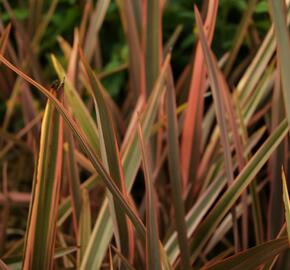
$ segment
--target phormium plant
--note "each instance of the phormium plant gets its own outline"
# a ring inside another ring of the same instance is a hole
[[[167,20],[162,20],[168,6],[177,5],[169,0],[118,0],[78,1],[80,16],[76,18],[71,40],[58,36],[58,49],[50,52],[48,65],[44,53],[50,46],[44,42],[51,32],[51,22],[61,22],[57,8],[60,1],[31,1],[26,5],[3,0],[2,7],[8,17],[1,17],[0,60],[0,77],[1,103],[6,102],[1,122],[0,143],[1,184],[0,269],[7,269],[237,269],[289,269],[290,217],[290,205],[287,184],[289,176],[290,72],[290,47],[289,34],[290,0],[236,1],[244,7],[238,25],[232,33],[232,42],[221,57],[215,55],[212,45],[224,41],[215,39],[215,32],[220,22],[220,10],[226,7],[225,1],[207,0],[193,7],[189,13],[194,16],[192,53],[187,55],[188,63],[179,62],[177,69],[175,52],[184,45],[178,44],[183,28],[179,25],[164,42],[164,36]],[[124,50],[109,68],[103,65],[105,46],[102,42],[103,35],[113,38],[121,30],[125,41]],[[115,8],[121,28],[109,32],[104,25],[106,17]],[[270,26],[265,33],[261,32],[256,17],[262,14]],[[51,85],[53,75],[61,81]],[[113,88],[119,92],[112,99]],[[58,25],[64,28],[66,18]]]

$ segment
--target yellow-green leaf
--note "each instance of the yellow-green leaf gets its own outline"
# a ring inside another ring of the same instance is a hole
[[[289,247],[290,245],[290,206],[289,195],[288,191],[287,182],[284,170],[282,169],[282,176],[283,194],[283,198],[285,210],[285,216],[287,227],[287,231],[288,235]]]

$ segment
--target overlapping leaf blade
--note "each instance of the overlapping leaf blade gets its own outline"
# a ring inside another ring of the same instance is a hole
[[[200,15],[198,10],[195,5],[195,13],[197,25],[198,27],[200,40],[206,62],[208,74],[211,86],[218,125],[220,130],[221,138],[221,143],[223,148],[225,169],[229,187],[233,182],[234,178],[233,171],[232,159],[228,134],[225,105],[226,106],[224,99],[222,97],[222,88],[221,81],[218,74],[218,69],[216,63],[213,59],[213,57],[208,45],[205,35]],[[233,224],[234,222],[233,231],[234,235],[235,247],[236,251],[238,250],[239,242],[238,230],[237,223],[235,219],[235,211],[233,208],[232,212]]]
[[[113,234],[113,227],[112,220],[110,216],[108,200],[105,199],[102,204],[100,211],[91,236],[92,240],[90,242],[91,247],[88,247],[91,251],[83,261],[87,260],[87,264],[95,267],[96,268],[100,267]],[[141,154],[138,145],[138,139],[136,129],[128,135],[128,142],[121,148],[122,164],[124,171],[124,176],[126,185],[126,189],[130,192],[134,182],[135,177],[139,168],[141,160]],[[150,135],[151,127],[153,125],[156,115],[158,102],[162,92],[165,79],[166,71],[169,65],[170,57],[168,56],[164,63],[154,89],[148,101],[144,112],[141,116],[141,123],[144,139],[148,139]],[[136,127],[136,121],[131,125]]]
[[[285,8],[284,10],[285,5],[284,1],[280,0],[269,0],[272,18],[273,20],[277,43],[278,58],[278,62],[281,68],[280,70],[281,74],[282,88],[284,99],[285,108],[288,121],[290,125],[290,78],[288,73],[290,66],[289,62],[290,56],[290,47],[289,30],[287,26],[286,19],[287,14]]]
[[[187,237],[185,218],[185,213],[184,204],[182,198],[182,180],[180,164],[179,156],[178,129],[178,124],[176,116],[175,90],[174,86],[173,77],[171,69],[169,69],[167,77],[167,84],[168,88],[167,95],[167,127],[168,153],[168,157],[171,187],[175,212],[175,222],[178,234],[178,239],[181,256],[181,263],[183,269],[190,269],[190,255]]]
[[[33,80],[28,76],[14,66],[0,54],[0,60],[6,65],[23,78],[33,85],[47,97],[57,109],[73,132],[76,138],[92,163],[97,172],[99,173],[100,177],[104,182],[106,186],[110,191],[118,200],[121,205],[123,205],[123,209],[131,220],[140,236],[144,241],[146,230],[144,225],[140,219],[128,204],[127,200],[122,194],[117,187],[102,163],[96,155],[92,149],[83,133],[79,128],[63,106],[48,90],[38,83]]]
[[[27,227],[28,227],[25,244],[25,249],[23,267],[25,269],[53,269],[53,261],[56,232],[57,212],[59,201],[62,167],[63,137],[63,120],[58,113],[50,100],[48,100],[42,124],[41,133],[41,140],[38,160],[33,186],[33,198],[31,202],[29,218]],[[62,89],[59,97],[63,96],[63,89]]]
[[[222,270],[226,269],[233,270],[248,270],[257,269],[261,265],[287,249],[288,247],[287,238],[284,237],[279,239],[270,241],[254,247],[226,259],[213,265],[207,266],[201,269],[216,270]]]
[[[138,124],[138,134],[141,152],[142,154],[142,161],[145,181],[146,189],[146,225],[147,229],[146,240],[146,269],[161,270],[161,261],[159,253],[159,249],[158,238],[159,240],[155,206],[156,204],[154,196],[155,196],[152,178],[152,172],[150,171],[148,154],[147,156],[145,149],[144,141],[140,124]]]
[[[182,134],[181,153],[182,166],[183,184],[183,188],[187,189],[187,183],[189,182],[194,183],[197,176],[196,172],[201,152],[201,143],[202,119],[204,99],[204,95],[206,84],[206,68],[200,42],[198,42],[196,49],[191,78],[189,93],[187,111],[186,109]],[[207,38],[210,44],[212,40],[215,25],[215,21],[217,13],[218,1],[210,1],[209,4],[206,20],[204,24],[206,29],[208,29],[206,33]]]
[[[122,192],[125,198],[127,195],[121,163],[119,150],[115,133],[113,128],[112,119],[104,98],[104,91],[103,87],[89,66],[81,52],[82,63],[84,64],[89,81],[92,88],[92,94],[94,98],[95,106],[97,114],[97,120],[99,129],[102,159],[107,169],[121,192]],[[125,215],[123,212],[122,207],[112,196],[111,198],[111,207],[112,209],[111,214],[116,223],[115,234],[118,244],[122,252],[125,257],[129,256],[133,251],[133,232],[130,228]]]
[[[194,249],[193,257],[196,258],[199,252],[202,248],[206,241],[214,230],[217,225],[232,206],[241,194],[246,187],[248,186],[265,163],[266,163],[270,156],[286,135],[289,129],[285,119],[270,136],[249,161],[245,167],[242,171],[237,177],[232,185],[228,189],[216,205],[207,216],[203,222],[199,226],[195,232],[192,244],[193,251]]]

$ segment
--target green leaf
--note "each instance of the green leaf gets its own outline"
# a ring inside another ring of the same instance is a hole
[[[95,124],[93,119],[85,105],[68,77],[65,82],[65,97],[69,105],[72,110],[73,115],[76,121],[85,134],[89,142],[93,147],[94,150],[99,156],[100,154],[99,135]],[[66,74],[63,68],[55,56],[51,54],[51,60],[53,64],[55,70],[60,80],[65,79]]]
[[[103,203],[93,230],[90,243],[91,247],[88,247],[91,252],[86,254],[84,260],[84,266],[90,265],[94,269],[100,267],[111,239],[113,232],[113,225],[110,215],[108,199],[106,198]],[[122,161],[122,165],[124,169],[124,176],[126,184],[126,189],[130,192],[140,165],[141,159],[141,154],[138,145],[138,136],[135,128],[136,124],[136,118],[133,117],[125,135],[121,151]],[[158,102],[162,93],[167,69],[169,64],[170,58],[168,55],[164,63],[154,89],[149,98],[143,114],[141,116],[141,124],[145,141],[149,138],[151,129],[155,119],[157,111]],[[139,102],[137,105],[137,111],[139,111]],[[91,268],[82,268],[86,270]]]
[[[284,170],[282,169],[282,176],[283,194],[283,198],[285,210],[285,216],[287,227],[287,231],[288,235],[289,247],[290,245],[290,204],[288,190],[287,186],[287,182]]]
[[[89,66],[82,53],[81,54],[81,60],[85,67],[86,73],[89,79],[89,82],[92,88],[92,94],[94,99],[100,136],[101,156],[106,168],[109,172],[116,185],[126,198],[127,196],[123,173],[123,169],[121,165],[120,155],[116,137],[112,122],[112,116],[111,116],[104,98],[104,94],[105,90]],[[114,197],[108,196],[111,204],[111,214],[116,225],[115,232],[117,243],[124,256],[127,257],[132,253],[133,245],[133,233],[130,229],[125,215],[122,208]]]
[[[255,7],[258,1],[259,0],[251,0],[249,1],[248,1],[246,10],[244,11],[243,16],[239,25],[237,29],[236,28],[236,33],[233,42],[234,46],[233,47],[230,51],[229,57],[226,64],[225,68],[225,72],[226,77],[228,76],[235,61],[241,46],[247,33],[248,28],[251,22],[253,13],[254,13]]]
[[[262,264],[268,262],[268,260],[278,255],[284,251],[288,248],[288,241],[286,237],[275,240],[269,241],[264,243],[237,254],[213,265],[206,266],[201,269],[214,270],[225,270],[223,269],[232,270],[249,270],[256,269]]]
[[[123,20],[123,25],[126,36],[128,42],[129,52],[129,61],[130,83],[131,91],[135,91],[134,96],[136,97],[141,94],[145,94],[145,78],[144,61],[144,57],[142,53],[141,46],[141,42],[139,37],[138,28],[137,22],[134,13],[134,1],[127,0],[119,1],[117,3],[119,7],[121,15],[121,19]]]
[[[89,159],[100,176],[100,178],[113,195],[123,207],[123,209],[131,220],[135,227],[138,233],[141,238],[141,240],[145,241],[146,230],[144,225],[140,219],[132,208],[128,203],[126,199],[115,184],[113,180],[98,157],[93,150],[87,139],[83,133],[79,128],[74,121],[70,116],[68,112],[58,100],[54,96],[54,95],[41,85],[32,79],[13,65],[0,54],[0,60],[7,66],[15,72],[24,79],[33,85],[48,98],[62,116],[66,122],[66,124],[70,127],[79,143],[87,155]]]
[[[272,26],[269,30],[257,52],[254,58],[251,62],[249,66],[244,73],[237,86],[237,92],[238,92],[241,104],[245,103],[253,93],[255,89],[255,87],[259,81],[269,63],[272,58],[276,48],[276,41],[274,33],[274,27]],[[287,14],[290,14],[290,8],[289,1],[287,1]],[[280,0],[276,1],[279,2]]]
[[[146,3],[146,10],[149,12],[146,12],[146,36],[145,41],[146,39],[145,50],[145,65],[146,87],[146,93],[148,97],[151,92],[153,87],[158,76],[161,64],[162,58],[162,49],[161,22],[162,14],[161,3],[160,1],[152,0],[147,0]]]
[[[63,139],[63,119],[62,119],[50,100],[48,100],[42,122],[41,133],[39,155],[33,182],[33,190],[28,223],[28,227],[26,237],[23,267],[26,269],[49,269],[53,268],[54,247],[56,234],[57,212],[59,203],[62,165]],[[62,101],[63,92],[63,88],[57,97]]]
[[[225,170],[229,187],[233,182],[234,178],[233,171],[232,159],[227,127],[225,108],[225,102],[222,95],[222,83],[219,77],[217,64],[209,47],[205,35],[200,15],[198,10],[195,5],[195,13],[199,36],[205,59],[207,67],[207,70],[211,86],[216,114],[218,125],[220,129],[221,138],[221,142],[223,150],[224,158]],[[233,222],[234,224],[233,229],[235,245],[236,250],[238,250],[239,242],[237,222],[236,223],[234,208],[232,211]]]
[[[56,259],[61,258],[67,255],[77,251],[77,247],[73,246],[69,247],[61,248],[57,248],[55,252],[54,259]]]
[[[139,141],[142,157],[142,161],[145,181],[146,191],[146,226],[147,230],[146,237],[146,269],[151,270],[161,270],[158,240],[159,240],[157,223],[156,210],[156,204],[153,184],[152,173],[149,167],[149,160],[148,156],[145,151],[144,138],[143,140],[142,130],[139,122],[138,127],[138,133]]]
[[[58,223],[57,225],[58,227],[62,225],[67,218],[72,212],[72,202],[70,196],[69,196],[62,201],[58,210]],[[96,175],[93,175],[90,177],[81,184],[81,189],[84,189],[91,190],[98,185],[97,184],[97,183],[101,183]]]
[[[171,69],[168,72],[167,87],[168,85],[167,100],[167,138],[168,152],[169,172],[171,187],[173,198],[173,204],[175,212],[175,223],[177,230],[178,241],[181,255],[181,261],[182,269],[190,269],[190,257],[189,248],[186,230],[185,215],[185,211],[183,202],[182,191],[182,185],[181,187],[182,180],[180,164],[180,160],[179,159],[180,155],[179,151],[178,130],[178,126],[176,109],[175,92],[173,77]]]
[[[84,51],[87,58],[90,61],[92,58],[96,44],[96,35],[97,37],[101,27],[108,9],[110,2],[110,0],[98,0],[95,8],[91,16],[90,21],[85,40],[84,45]]]
[[[266,1],[261,1],[256,5],[255,9],[255,13],[264,13],[268,12],[268,2]]]
[[[237,177],[234,182],[227,190],[215,206],[200,225],[195,232],[193,236],[192,249],[194,250],[193,257],[195,260],[200,251],[215,229],[218,224],[233,205],[248,185],[249,185],[256,175],[267,161],[273,152],[281,142],[286,135],[289,129],[286,120],[284,120],[269,137],[250,160],[244,168]]]
[[[278,63],[280,66],[281,79],[282,83],[282,88],[284,99],[285,108],[288,121],[290,125],[290,77],[289,75],[290,65],[289,61],[290,57],[290,47],[289,32],[286,21],[286,10],[283,8],[286,7],[285,2],[281,0],[269,0],[269,4],[275,31],[277,43],[278,59]]]
[[[5,263],[7,264],[9,270],[19,270],[23,269],[22,266],[22,257],[20,256],[16,256],[18,257],[10,257],[5,259]],[[61,258],[63,258],[62,257],[77,251],[77,247],[67,247],[65,248],[58,248],[55,250],[54,259]]]
[[[65,137],[66,141],[64,149],[64,154],[65,164],[68,182],[69,182],[70,192],[72,202],[73,210],[73,220],[75,232],[76,234],[78,230],[79,219],[82,205],[81,191],[80,186],[79,171],[76,163],[74,149],[75,151],[75,146],[74,142],[73,137],[70,130],[67,127],[65,130]]]
[[[91,225],[92,227],[91,220],[91,214],[89,196],[88,191],[84,188],[82,191],[82,208],[80,214],[79,226],[78,239],[78,243],[79,247],[77,256],[78,268],[80,267],[85,251],[90,239],[91,235]]]
[[[108,199],[106,198],[102,205],[101,209],[99,211],[97,221],[96,221],[92,232],[90,236],[90,241],[88,242],[86,250],[84,254],[80,269],[86,270],[87,269],[99,269],[107,250],[109,244],[113,234],[113,226],[112,219],[110,214],[109,205]]]
[[[126,268],[126,269],[130,270],[134,270],[136,269],[132,267],[128,261],[122,254],[122,253],[117,250],[118,249],[113,246],[110,247],[114,250],[114,251],[116,254],[120,259],[122,263]],[[113,270],[113,265],[112,268]]]
[[[105,185],[122,206],[124,211],[132,222],[135,227],[137,232],[141,239],[141,240],[145,242],[146,229],[144,225],[140,219],[132,208],[128,203],[126,199],[115,184],[113,179],[112,179],[102,163],[97,156],[88,141],[86,137],[71,117],[68,112],[60,102],[45,88],[16,67],[1,55],[0,56],[0,61],[24,79],[28,82],[35,86],[38,90],[48,98],[56,108],[62,116],[66,123],[71,129],[82,149],[83,149]],[[158,97],[162,88],[164,80],[164,75],[166,72],[170,58],[170,56],[168,56],[165,61],[163,68],[161,71],[160,80],[157,81],[156,86],[156,90],[151,94],[156,93],[152,96],[156,99],[156,95]],[[165,263],[163,267],[166,269],[171,269],[166,255],[161,244],[159,243],[160,252],[164,259],[163,260]],[[144,125],[148,125],[148,121],[153,121],[151,113],[147,118],[141,119],[141,123]],[[150,107],[146,109],[157,110],[154,105],[152,109],[152,102]],[[135,175],[139,167],[136,167],[133,172],[134,176]],[[137,139],[134,135],[133,140]],[[128,184],[133,184],[133,178],[131,183]],[[107,226],[108,222],[103,225]],[[132,146],[130,143],[130,151]],[[150,131],[148,130],[148,136]]]

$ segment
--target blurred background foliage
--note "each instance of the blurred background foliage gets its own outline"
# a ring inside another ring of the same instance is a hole
[[[173,70],[175,77],[179,75],[181,71],[188,62],[188,55],[192,54],[196,38],[194,26],[194,19],[193,4],[201,6],[202,0],[198,1],[184,0],[167,0],[163,16],[163,43],[164,45],[179,24],[182,28],[181,33],[175,45],[172,56]],[[39,57],[46,71],[47,80],[52,80],[55,75],[51,73],[52,70],[49,64],[49,54],[52,52],[60,57],[62,55],[57,38],[61,36],[70,43],[72,43],[74,28],[80,24],[83,7],[86,1],[82,0],[59,0],[56,10],[46,31],[41,44]],[[105,20],[100,32],[100,41],[102,60],[99,70],[109,72],[122,65],[128,63],[128,49],[125,38],[116,1],[111,1]],[[217,57],[219,58],[232,47],[234,35],[236,31],[242,15],[247,7],[247,0],[221,0],[219,3],[219,8],[213,44],[212,47]],[[109,93],[116,101],[121,100],[121,94],[126,81],[127,71],[125,70],[104,79],[103,83]],[[254,15],[255,26],[258,31],[259,37],[263,37],[270,25],[267,0],[260,0],[256,7]],[[28,1],[18,0],[13,0],[9,2],[17,19],[21,21],[27,20],[28,14]],[[247,55],[250,43],[245,39],[239,55],[240,59]],[[9,15],[0,4],[0,12],[3,23],[7,23],[10,19]],[[47,7],[51,1],[45,0]],[[2,102],[0,111],[4,111]]]

